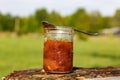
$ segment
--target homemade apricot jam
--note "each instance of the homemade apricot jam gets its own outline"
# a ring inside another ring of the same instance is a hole
[[[56,32],[57,28],[55,31],[55,28],[52,32],[48,32],[45,36],[44,49],[44,58],[43,67],[46,72],[55,73],[67,73],[72,71],[73,65],[73,44],[72,37],[70,33],[71,32],[68,32],[67,31],[63,32],[59,31]],[[65,33],[66,32],[67,32],[68,33]]]

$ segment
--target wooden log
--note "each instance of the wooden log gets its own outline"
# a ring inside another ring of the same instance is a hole
[[[93,80],[91,79],[96,78],[95,80],[99,78],[103,78],[112,77],[114,78],[119,77],[115,80],[119,79],[117,80],[120,80],[120,67],[114,67],[98,68],[82,68],[74,67],[73,70],[73,72],[65,74],[53,74],[47,73],[42,69],[30,69],[20,70],[14,71],[8,75],[5,76],[5,78],[4,76],[2,80],[89,80],[87,79]],[[107,79],[110,80],[110,79],[111,78]],[[105,80],[107,80],[106,78]]]

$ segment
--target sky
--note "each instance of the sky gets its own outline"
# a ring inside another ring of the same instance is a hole
[[[36,9],[46,8],[48,12],[50,12],[54,10],[62,15],[68,15],[73,13],[79,8],[83,8],[89,13],[91,13],[93,11],[98,11],[104,16],[110,16],[114,15],[115,11],[118,9],[120,9],[120,0],[0,0],[0,12],[4,13],[2,14],[10,13],[12,15],[17,16],[15,15],[22,16],[28,16],[32,14],[36,11]]]

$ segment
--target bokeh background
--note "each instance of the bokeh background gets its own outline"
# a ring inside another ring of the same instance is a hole
[[[43,31],[41,23],[43,21],[47,21],[56,25],[60,26],[64,26],[71,27],[82,30],[88,32],[94,33],[95,32],[99,33],[99,35],[97,36],[90,36],[80,33],[75,32],[74,41],[74,64],[72,65],[79,67],[99,67],[116,66],[120,66],[120,4],[120,0],[76,0],[72,1],[68,0],[0,0],[0,78],[8,74],[14,70],[26,69],[31,68],[42,68],[43,62],[43,56],[44,38]]]

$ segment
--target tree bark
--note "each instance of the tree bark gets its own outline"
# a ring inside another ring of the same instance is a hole
[[[120,67],[114,67],[98,68],[82,68],[74,67],[73,70],[73,72],[66,74],[53,74],[47,73],[42,69],[30,69],[22,70],[14,71],[8,75],[2,78],[4,79],[1,80],[89,80],[87,79],[93,80],[91,79],[97,80],[97,78],[107,78],[109,79],[108,80],[120,80]],[[108,78],[109,77],[112,77],[113,79]],[[106,80],[107,80],[107,79],[104,79]],[[115,79],[116,78],[118,79]]]

